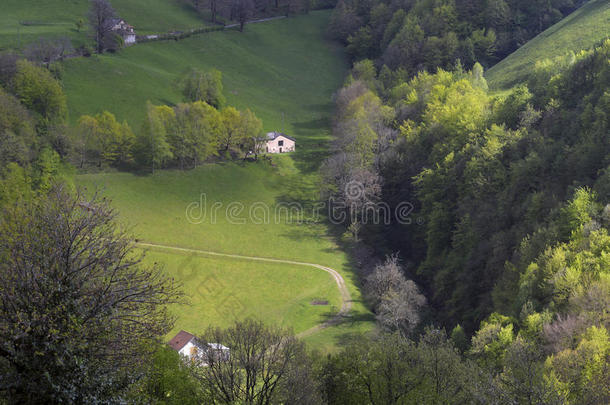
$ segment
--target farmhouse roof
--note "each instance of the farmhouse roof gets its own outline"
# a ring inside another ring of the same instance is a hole
[[[111,18],[110,21],[112,25],[113,31],[118,26],[120,27],[115,30],[122,30],[127,29],[128,31],[134,29],[134,27],[127,23],[124,19],[120,18]]]
[[[183,330],[181,330],[176,336],[169,341],[168,345],[174,349],[174,350],[179,351],[191,341],[194,337],[194,335]]]
[[[267,133],[267,140],[274,140],[279,137],[282,136],[286,138],[296,142],[297,141],[293,138],[285,134],[279,132],[273,131],[275,132],[271,132]]]

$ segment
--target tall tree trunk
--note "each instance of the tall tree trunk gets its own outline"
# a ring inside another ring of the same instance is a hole
[[[212,23],[216,23],[217,5],[217,0],[210,0],[210,8],[212,19]]]

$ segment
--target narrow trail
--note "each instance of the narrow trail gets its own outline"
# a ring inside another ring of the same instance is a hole
[[[319,264],[279,259],[223,253],[171,246],[142,242],[137,242],[136,245],[142,247],[146,247],[162,249],[206,255],[258,261],[289,264],[316,268],[324,271],[330,274],[335,281],[341,295],[342,305],[338,313],[331,318],[324,322],[295,335],[300,338],[306,337],[314,334],[324,329],[341,323],[348,314],[351,309],[352,303],[351,296],[343,278],[340,273],[333,269]]]
[[[273,16],[275,17],[271,17],[260,19],[252,20],[245,22],[245,25],[258,23],[276,20],[286,18],[286,16]],[[233,23],[235,24],[225,25],[225,29],[239,27],[240,23]]]

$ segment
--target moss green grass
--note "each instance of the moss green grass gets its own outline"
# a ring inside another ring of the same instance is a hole
[[[196,334],[204,332],[207,327],[212,326],[227,327],[235,320],[250,317],[271,324],[292,328],[298,333],[317,325],[339,310],[341,306],[340,297],[334,281],[328,273],[317,269],[301,266],[217,257],[209,257],[187,253],[178,253],[161,249],[152,249],[147,252],[147,262],[163,263],[166,273],[183,284],[186,302],[171,307],[171,313],[177,316],[175,327],[170,336],[183,329]],[[327,301],[329,305],[312,305],[312,301]]]

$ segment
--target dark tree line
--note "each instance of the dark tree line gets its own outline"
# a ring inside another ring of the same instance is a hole
[[[504,0],[437,0],[391,1],[340,0],[334,10],[328,34],[348,45],[347,49],[353,60],[374,59],[379,67],[385,65],[394,70],[402,67],[410,76],[423,69],[433,71],[438,67],[451,68],[458,59],[469,69],[476,61],[487,67],[502,59],[546,28],[557,22],[584,2],[565,0],[541,1]]]
[[[214,23],[219,22],[219,17],[226,21],[237,21],[240,25],[240,30],[243,30],[243,26],[248,20],[256,18],[262,18],[277,15],[288,15],[302,13],[308,13],[312,6],[312,0],[186,0],[196,10],[205,16],[209,15],[210,20]]]

